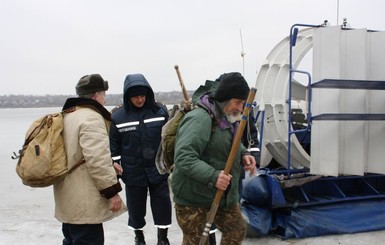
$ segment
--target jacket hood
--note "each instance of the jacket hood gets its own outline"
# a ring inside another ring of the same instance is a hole
[[[154,93],[149,83],[146,79],[142,74],[130,74],[126,76],[124,83],[123,93],[123,97],[124,101],[123,100],[125,110],[131,110],[134,106],[130,103],[129,96],[129,92],[128,92],[132,87],[137,86],[142,86],[147,87],[147,91],[146,100],[144,107],[150,108],[157,109],[157,105],[155,101],[154,94]]]
[[[221,108],[224,106],[219,104],[224,102],[213,101],[211,97],[211,93],[207,93],[202,96],[201,97],[197,103],[198,106],[204,109],[215,119],[216,125],[222,129],[228,128],[229,127],[234,137],[239,126],[239,122],[231,123],[227,121]]]

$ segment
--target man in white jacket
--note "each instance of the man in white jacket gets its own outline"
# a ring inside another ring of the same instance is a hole
[[[64,120],[64,140],[69,169],[83,159],[86,161],[60,181],[54,184],[55,208],[55,218],[62,223],[62,231],[64,236],[63,245],[89,244],[96,245],[104,244],[103,222],[107,221],[121,214],[127,210],[118,193],[122,190],[112,163],[109,145],[109,135],[110,113],[104,108],[106,91],[109,84],[98,74],[91,74],[81,78],[76,86],[77,98],[68,98],[62,110],[74,109],[74,111],[65,115]]]

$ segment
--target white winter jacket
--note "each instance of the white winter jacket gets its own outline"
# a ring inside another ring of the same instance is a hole
[[[116,189],[121,188],[112,164],[109,147],[109,137],[108,135],[109,123],[97,110],[87,107],[81,107],[77,106],[75,111],[64,116],[64,137],[69,169],[75,164],[84,158],[85,162],[68,175],[62,180],[54,184],[55,208],[55,216],[57,220],[63,223],[80,224],[93,224],[102,223],[111,219],[121,214],[127,210],[124,204],[119,212],[114,213],[109,210],[109,199],[113,196],[108,196],[108,192],[113,194]]]

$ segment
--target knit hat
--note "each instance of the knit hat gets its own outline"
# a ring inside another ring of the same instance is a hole
[[[128,90],[128,96],[130,97],[142,95],[147,95],[148,90],[146,86],[134,86],[129,89]]]
[[[82,77],[79,81],[76,86],[76,91],[77,95],[83,95],[95,93],[100,91],[104,91],[108,90],[109,86],[108,85],[108,81],[106,81],[98,74],[90,74],[92,75],[87,75]]]
[[[219,102],[223,102],[229,100],[233,98],[244,100],[246,100],[248,96],[250,90],[248,85],[246,81],[242,75],[240,73],[236,72],[232,72],[230,73],[226,73],[221,75],[216,81],[220,82],[219,83],[214,93],[213,99]]]

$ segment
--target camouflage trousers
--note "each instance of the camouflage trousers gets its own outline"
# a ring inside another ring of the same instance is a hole
[[[208,208],[201,208],[186,206],[175,204],[175,208],[177,221],[183,233],[183,241],[182,245],[198,245],[202,235],[205,224],[207,221],[207,216],[210,209]],[[222,234],[221,245],[240,245],[246,234],[246,223],[242,216],[239,205],[238,205],[226,210],[218,208],[215,218],[213,222]]]

